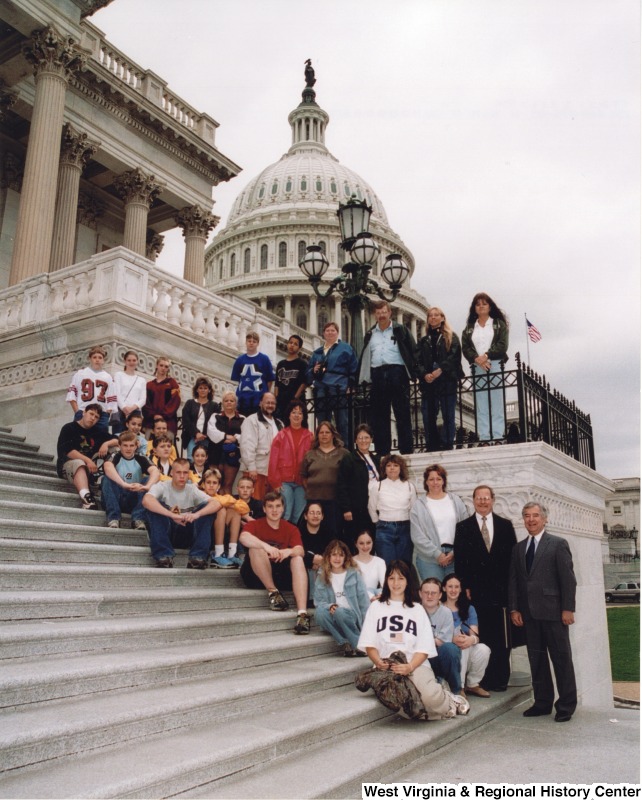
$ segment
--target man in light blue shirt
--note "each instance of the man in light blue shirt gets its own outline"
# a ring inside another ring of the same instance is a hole
[[[417,373],[415,358],[416,343],[408,329],[403,325],[392,321],[392,310],[388,301],[382,300],[372,304],[377,324],[366,333],[360,361],[359,382],[371,382],[370,424],[373,429],[375,449],[379,456],[389,455],[391,448],[391,431],[390,426],[391,408],[394,412],[397,428],[399,452],[409,455],[413,450],[413,440],[410,410],[410,380],[415,378]]]

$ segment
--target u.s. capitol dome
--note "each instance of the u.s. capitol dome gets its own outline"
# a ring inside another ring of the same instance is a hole
[[[268,166],[251,181],[235,200],[225,227],[217,234],[206,253],[205,285],[218,293],[229,292],[252,301],[292,323],[292,332],[318,334],[326,322],[332,320],[340,322],[343,339],[349,339],[349,317],[341,308],[341,298],[336,294],[325,300],[317,298],[298,266],[310,243],[323,247],[330,264],[325,280],[330,280],[338,274],[345,260],[337,214],[339,203],[348,201],[352,195],[372,206],[370,229],[381,250],[372,275],[385,287],[378,275],[387,254],[400,253],[413,274],[414,258],[399,236],[390,228],[383,204],[370,185],[354,171],[341,164],[325,146],[325,134],[330,116],[317,104],[314,90],[306,85],[301,103],[287,117],[292,130],[291,147],[278,161]],[[393,305],[396,320],[405,322],[416,337],[423,335],[428,304],[423,296],[411,289],[408,281]]]

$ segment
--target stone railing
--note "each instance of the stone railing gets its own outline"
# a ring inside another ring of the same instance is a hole
[[[81,24],[82,36],[81,45],[91,53],[92,59],[104,69],[97,69],[104,76],[104,70],[119,83],[146,99],[160,109],[179,125],[191,131],[211,146],[215,146],[215,133],[218,123],[208,115],[200,112],[192,107],[168,89],[165,81],[150,70],[145,70],[108,42],[100,30],[86,20]],[[93,69],[90,62],[89,69]]]
[[[205,337],[209,342],[238,351],[243,349],[246,334],[250,327],[260,331],[264,352],[276,352],[276,338],[280,326],[273,316],[264,312],[254,304],[235,297],[215,294],[157,268],[152,262],[120,246],[96,255],[85,261],[52,273],[42,274],[0,292],[0,336],[28,326],[57,322],[66,315],[90,310],[114,302],[194,335]]]

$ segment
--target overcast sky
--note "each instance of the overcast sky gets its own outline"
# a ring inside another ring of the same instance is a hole
[[[609,477],[640,475],[640,276],[639,3],[634,0],[326,0],[308,4],[295,0],[153,0],[117,0],[90,19],[118,49],[168,81],[171,90],[218,121],[217,147],[244,169],[237,179],[214,189],[215,211],[225,223],[233,200],[258,172],[281,157],[291,143],[287,114],[300,103],[305,58],[311,58],[317,75],[317,102],[331,115],[325,141],[332,154],[370,183],[385,205],[390,224],[413,253],[417,265],[412,285],[443,310],[457,333],[462,330],[473,293],[486,290],[509,315],[511,326],[510,352],[526,353],[525,312],[544,338],[531,348],[531,366],[593,418],[598,470]],[[158,265],[181,273],[183,256],[181,235],[170,233]]]

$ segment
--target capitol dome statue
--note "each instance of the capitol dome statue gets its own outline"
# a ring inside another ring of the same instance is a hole
[[[216,236],[206,252],[205,286],[220,294],[228,292],[259,304],[264,309],[291,322],[291,333],[299,333],[305,340],[320,334],[325,323],[332,320],[339,322],[344,340],[349,338],[349,315],[341,306],[341,298],[336,294],[324,300],[317,297],[299,267],[308,245],[316,244],[325,252],[330,265],[324,280],[329,281],[339,273],[347,255],[340,245],[341,235],[337,211],[340,202],[345,203],[353,196],[371,206],[370,232],[381,250],[372,274],[377,277],[387,255],[399,252],[413,275],[415,266],[413,256],[396,233],[390,228],[383,204],[370,185],[353,171],[339,162],[326,147],[325,134],[330,116],[316,103],[314,72],[309,61],[306,65],[306,83],[300,104],[288,115],[292,136],[290,148],[278,161],[267,167],[252,180],[235,200],[226,225]],[[395,319],[406,324],[416,338],[424,333],[428,301],[406,284],[394,303]]]

